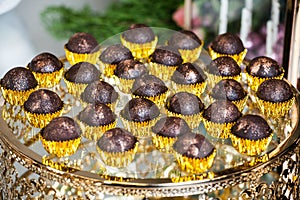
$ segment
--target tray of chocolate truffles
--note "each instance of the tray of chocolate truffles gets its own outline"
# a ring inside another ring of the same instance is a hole
[[[197,179],[212,180],[217,177],[227,175],[241,167],[254,167],[271,159],[279,154],[286,143],[293,136],[298,124],[298,113],[297,92],[289,82],[283,78],[284,68],[271,58],[263,56],[245,61],[247,50],[237,35],[229,33],[218,35],[205,50],[203,41],[192,32],[187,30],[177,31],[150,27],[143,24],[133,24],[129,29],[98,44],[94,36],[84,32],[75,34],[64,44],[65,55],[61,57],[48,52],[42,52],[22,66],[10,68],[1,79],[1,91],[5,102],[2,107],[2,123],[9,129],[8,140],[17,141],[19,145],[29,149],[29,159],[41,158],[42,164],[70,174],[74,170],[94,174],[101,180],[112,180],[122,185],[122,182],[142,182],[150,185],[156,181],[166,183],[192,181]]]

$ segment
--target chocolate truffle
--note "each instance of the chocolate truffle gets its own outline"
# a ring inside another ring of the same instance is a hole
[[[82,132],[78,124],[71,118],[66,116],[61,116],[63,117],[58,117],[51,120],[43,129],[42,128],[40,133],[42,137],[46,140],[51,141],[65,141],[80,138]]]
[[[175,48],[171,46],[160,46],[159,48],[158,46],[150,57],[151,62],[161,64],[167,66],[177,66],[183,62],[179,51]]]
[[[240,83],[233,79],[224,79],[222,80],[216,84],[212,90],[211,94],[212,98],[217,99],[222,99],[231,101],[235,101],[240,100],[246,97],[247,94]]]
[[[121,112],[120,111],[121,116],[129,121],[140,122],[149,121],[156,118],[160,115],[160,113],[159,109],[155,103],[147,99],[143,98],[134,98],[127,102],[127,103]]]
[[[115,75],[120,78],[127,79],[135,79],[143,75],[148,73],[148,71],[145,65],[139,61],[132,59],[127,59],[125,60],[121,60],[123,61],[119,62],[114,72]]]
[[[28,68],[34,72],[43,73],[51,73],[60,70],[62,67],[63,69],[63,63],[54,55],[50,53],[46,52],[39,54],[32,59],[28,65]]]
[[[202,41],[200,40],[196,34],[191,31],[187,30],[180,30],[182,31],[178,31],[173,34],[168,42],[168,45],[174,46],[178,48],[179,49],[194,49],[202,45]]]
[[[174,143],[173,148],[177,153],[183,156],[190,158],[204,158],[208,157],[213,154],[213,153],[216,149],[215,148],[203,135],[190,132],[189,132],[178,137],[177,141]]]
[[[189,62],[185,63],[183,63],[179,65],[173,74],[171,78],[171,80],[175,82],[175,83],[189,85],[187,84],[192,84],[201,83],[205,81],[206,77],[202,69],[195,64],[193,64]]]
[[[157,121],[155,125],[151,128],[153,133],[166,137],[171,137],[173,138],[185,133],[186,132],[190,131],[190,128],[184,119],[177,117],[164,117]]]
[[[122,33],[122,37],[127,41],[134,43],[141,44],[150,42],[154,40],[155,39],[155,35],[152,29],[148,26],[144,24],[132,24],[128,29]]]
[[[283,67],[278,64],[275,60],[269,57],[264,56],[260,56],[251,60],[249,64],[246,67],[246,72],[251,75],[256,77],[265,78],[270,78],[280,76],[283,72]]]
[[[225,33],[217,36],[213,41],[210,46],[211,49],[218,53],[222,54],[226,54],[233,55],[238,54],[244,51],[244,46],[241,40],[236,34],[229,33]]]
[[[205,118],[207,120],[212,122],[221,124],[222,123],[228,123],[235,122],[236,120],[242,116],[242,114],[239,110],[236,105],[229,101],[225,100],[217,100],[208,106],[203,112],[203,118]]]
[[[130,50],[126,47],[121,44],[117,44],[109,46],[101,53],[99,58],[101,62],[112,64],[118,64],[120,61],[128,59],[133,59],[133,56]]]
[[[142,76],[137,78],[134,82],[132,88],[132,94],[138,96],[143,96],[147,97],[156,96],[160,94],[166,93],[168,90],[168,89],[163,81],[159,78],[153,75],[146,74]]]
[[[94,104],[100,103],[109,104],[114,102],[118,99],[119,95],[118,94],[113,87],[113,86],[108,83],[104,81],[103,81],[98,80],[91,83],[86,87],[84,91],[81,95],[81,100],[88,103],[96,103]]]
[[[101,75],[100,71],[97,69],[95,65],[88,62],[79,62],[70,67],[65,73],[64,76],[65,79],[71,82],[76,83],[88,84],[92,82],[100,79],[100,75]]]
[[[263,100],[267,101],[274,102],[274,103],[287,101],[293,98],[294,96],[293,92],[291,87],[286,81],[277,79],[270,79],[265,81],[261,84],[259,86],[256,93],[257,97]]]
[[[169,111],[180,114],[185,115],[192,115],[200,113],[204,108],[204,105],[200,99],[200,98],[193,94],[186,92],[178,92],[167,99],[167,103],[166,106]]]
[[[32,113],[42,114],[53,113],[63,108],[63,102],[58,95],[54,92],[50,90],[44,89],[38,89],[30,94],[27,100],[24,104],[24,109]]]
[[[81,54],[97,52],[100,48],[100,47],[95,37],[92,35],[88,33],[83,32],[79,32],[72,35],[65,46],[68,50],[72,52]]]
[[[134,136],[128,131],[124,129],[120,128],[114,128],[105,132],[100,138],[97,142],[97,146],[103,151],[113,153],[121,152],[125,152],[130,150],[134,148],[137,142],[137,138]]]
[[[90,126],[100,126],[107,125],[112,123],[116,120],[116,116],[108,106],[104,104],[98,103],[100,104],[90,104],[81,111],[78,115],[78,120],[79,120],[85,123]]]
[[[18,91],[23,91],[32,89],[36,87],[37,87],[38,83],[33,74],[31,71],[23,67],[14,67],[7,72],[1,80],[1,86],[6,89]]]
[[[219,57],[211,61],[209,65],[207,67],[207,72],[218,76],[236,76],[240,75],[241,71],[241,69],[237,63],[233,58],[225,56],[221,56],[223,57]]]

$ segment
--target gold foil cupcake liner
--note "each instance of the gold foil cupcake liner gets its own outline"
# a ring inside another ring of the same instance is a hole
[[[89,84],[80,83],[76,83],[69,81],[65,78],[64,79],[64,83],[65,81],[68,90],[68,94],[69,93],[75,97],[78,98],[80,97],[81,93],[83,93],[83,92],[88,85]]]
[[[132,87],[135,80],[136,79],[126,79],[116,76],[115,75],[115,79],[120,83],[118,84],[117,85],[117,86],[121,92],[128,94],[132,93],[131,92]]]
[[[256,91],[257,91],[258,88],[261,83],[267,80],[272,79],[283,79],[284,73],[283,71],[283,73],[278,76],[277,76],[270,78],[266,78],[256,77],[251,75],[247,73],[246,74],[248,84],[251,89],[251,90]]]
[[[179,49],[179,51],[183,60],[183,63],[189,62],[193,63],[192,62],[196,61],[199,57],[201,53],[203,46],[204,43],[202,42],[200,46],[196,48],[192,49]]]
[[[247,49],[245,49],[241,52],[238,54],[232,54],[234,55],[228,54],[223,54],[216,52],[210,47],[208,47],[209,56],[210,55],[212,60],[213,60],[219,57],[226,56],[233,58],[237,63],[240,66],[242,63],[247,53]]]
[[[235,122],[227,123],[216,123],[208,120],[204,118],[203,119],[203,123],[205,128],[209,135],[210,135],[215,138],[219,138],[224,139],[229,138],[231,131],[232,126],[236,123]]]
[[[272,134],[268,137],[262,139],[256,140],[252,140],[241,138],[238,137],[233,134],[230,134],[230,136],[232,143],[233,147],[239,152],[243,154],[251,156],[255,156],[260,154],[267,149],[268,146],[272,139],[273,134]]]
[[[64,68],[63,67],[59,70],[51,73],[44,73],[36,72],[32,71],[33,74],[38,82],[39,86],[42,87],[50,88],[55,86],[56,84],[57,86],[62,78],[63,72],[64,72]]]
[[[130,121],[126,119],[120,115],[120,118],[123,124],[123,126],[135,136],[138,137],[148,137],[152,135],[151,127],[154,126],[157,121],[158,121],[159,117],[154,118],[154,119],[142,122],[140,122]]]
[[[40,134],[41,143],[42,141],[43,146],[48,153],[56,156],[61,157],[69,156],[75,153],[81,141],[81,137],[75,139],[63,141],[52,141],[44,139]]]
[[[166,99],[167,99],[169,92],[170,91],[165,91],[167,92],[154,96],[140,96],[132,94],[132,96],[131,94],[132,98],[143,98],[151,100],[153,102],[160,108],[164,107]]]
[[[240,112],[242,112],[246,104],[249,97],[248,93],[245,97],[239,100],[238,100],[231,101],[232,103],[236,105]],[[217,99],[214,98],[210,96],[210,99],[209,99],[211,103],[217,100]]]
[[[152,137],[152,141],[154,145],[156,148],[157,149],[163,152],[170,153],[174,152],[173,151],[173,145],[174,143],[177,139],[177,137],[172,137],[162,136],[158,134],[154,133],[153,133]]]
[[[208,73],[206,73],[207,75],[208,81],[211,88],[213,88],[215,85],[216,84],[222,80],[227,79],[233,79],[237,81],[238,82],[242,81],[241,80],[242,75],[240,74],[241,75],[229,76],[220,76]]]
[[[98,145],[96,148],[99,154],[102,161],[107,165],[114,167],[122,168],[125,167],[132,162],[138,149],[138,142],[136,142],[135,146],[131,149],[127,151],[123,152],[108,152],[101,150],[101,149]]]
[[[184,156],[175,151],[174,153],[177,161],[178,165],[182,171],[187,171],[185,172],[197,174],[198,173],[202,173],[206,171],[212,167],[216,154],[216,150],[214,150],[211,154],[206,157],[202,158],[192,158]]]
[[[166,109],[166,115],[168,116],[179,117],[185,120],[191,129],[193,129],[198,128],[198,127],[200,124],[202,120],[202,112],[201,112],[197,114],[189,115],[185,115],[169,111],[170,110]]]
[[[22,106],[32,92],[38,89],[38,87],[35,87],[35,88],[23,91],[12,90],[1,87],[1,89],[3,97],[9,104],[14,105],[18,105]]]
[[[291,108],[295,101],[295,97],[291,98],[291,99],[284,102],[279,102],[275,103],[273,102],[265,101],[257,97],[256,96],[256,100],[259,108],[262,113],[268,118],[270,117],[275,118],[279,118],[285,116]]]
[[[65,47],[64,47],[66,58],[71,65],[73,65],[80,62],[90,62],[88,63],[96,64],[101,52],[100,49],[98,51],[91,53],[75,53],[70,51]]]
[[[124,38],[121,35],[120,40],[121,38],[121,43],[130,50],[133,56],[134,57],[138,59],[143,59],[147,58],[155,51],[156,45],[158,41],[158,37],[156,35],[153,41],[146,43],[138,44],[140,43],[133,43],[128,41]]]
[[[99,59],[99,64],[100,70],[104,75],[105,76],[109,78],[110,78],[114,76],[114,72],[117,66],[117,64],[106,63],[100,60]]]
[[[177,68],[179,66],[169,66],[157,63],[151,62],[149,64],[149,71],[152,75],[156,76],[162,80],[165,81],[171,80],[171,78],[173,74]]]
[[[203,94],[206,88],[207,84],[207,82],[198,83],[194,84],[180,84],[176,83],[173,81],[171,81],[172,89],[176,92],[188,92],[194,94],[199,97]]]
[[[76,118],[75,120],[76,120],[80,127],[83,133],[83,136],[88,139],[95,141],[96,141],[102,136],[105,131],[106,133],[106,131],[116,127],[117,121],[115,121],[111,123],[106,125],[92,126],[91,126],[84,122]]]
[[[51,120],[62,115],[63,111],[63,107],[62,109],[56,112],[52,113],[43,114],[28,112],[30,111],[25,110],[25,114],[27,119],[30,124],[36,128],[42,128],[46,126]]]

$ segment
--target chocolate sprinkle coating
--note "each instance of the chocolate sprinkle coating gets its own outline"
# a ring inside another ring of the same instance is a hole
[[[100,126],[107,125],[112,123],[116,120],[116,116],[111,109],[111,108],[104,104],[88,104],[88,106],[84,108],[85,109],[78,113],[78,119],[83,122],[90,126]]]
[[[181,64],[180,64],[175,71],[170,79],[176,83],[181,84],[187,84],[185,85],[191,84],[202,83],[206,80],[206,76],[201,68],[196,65],[189,62]]]
[[[194,49],[198,47],[202,44],[202,42],[194,32],[187,30],[183,30],[176,32],[173,34],[168,42],[168,45],[171,45],[176,47],[179,49],[185,49],[189,50]]]
[[[278,64],[278,62],[273,59],[269,57],[264,56],[260,56],[251,60],[249,64],[246,67],[246,72],[251,75],[257,77],[266,78],[270,78],[278,76],[283,73],[283,67]]]
[[[252,140],[257,140],[262,139],[268,137],[272,134],[272,130],[269,126],[266,120],[260,116],[257,115],[247,114],[238,119],[236,123],[232,128],[231,130],[232,134],[240,138]]]
[[[275,103],[282,102],[292,99],[294,95],[291,87],[286,81],[277,79],[270,79],[265,81],[261,84],[259,86],[256,93],[257,97],[263,100],[273,102]]]
[[[79,32],[72,35],[69,40],[65,46],[69,51],[76,53],[81,53],[79,54],[88,53],[92,53],[97,51],[101,48],[100,47],[95,37],[92,35],[88,33],[83,32]]]
[[[138,122],[142,122],[151,120],[159,116],[160,115],[160,111],[156,104],[150,100],[143,98],[133,98],[128,102],[120,113],[122,117],[130,121]]]
[[[125,79],[135,79],[143,75],[148,73],[148,69],[147,68],[144,64],[139,61],[132,59],[127,59],[118,63],[118,64],[114,72],[114,74],[118,77]]]
[[[164,93],[168,91],[168,89],[164,82],[159,78],[153,75],[146,74],[142,76],[137,78],[134,82],[132,88],[132,94],[139,96],[145,96],[149,97],[152,96],[156,96]]]
[[[241,53],[245,48],[241,40],[236,34],[229,33],[225,33],[217,36],[213,41],[210,46],[214,51],[218,53],[223,54],[233,55]]]
[[[109,46],[100,54],[99,58],[100,60],[101,61],[105,63],[112,64],[118,64],[120,61],[128,59],[133,59],[133,56],[130,50],[126,47],[121,44],[117,44]]]
[[[148,26],[144,24],[131,24],[129,28],[127,30],[122,33],[122,37],[127,41],[134,43],[141,44],[150,42],[154,40],[155,39],[155,35],[152,29]]]
[[[198,114],[204,109],[204,105],[200,99],[200,98],[195,95],[191,93],[185,92],[178,92],[167,99],[166,107],[169,111],[180,114],[185,115],[189,115]]]
[[[71,82],[75,83],[88,84],[92,82],[100,79],[101,74],[94,64],[87,62],[79,62],[70,67],[65,73],[64,75],[65,79]]]
[[[22,67],[17,67],[10,69],[4,76],[1,80],[1,86],[7,89],[18,91],[24,91],[32,89],[36,87],[37,87],[38,83],[34,76],[32,72],[26,68]]]
[[[186,132],[190,131],[190,128],[185,120],[181,118],[177,117],[163,117],[165,118],[161,118],[151,129],[153,133],[166,137],[171,137],[173,138],[185,133]]]
[[[211,155],[215,149],[214,145],[209,142],[203,135],[190,132],[180,136],[174,144],[173,147],[176,152],[184,156],[191,158],[203,158],[207,157]]]
[[[243,115],[242,114],[239,110],[236,105],[229,101],[225,100],[217,100],[208,106],[203,112],[203,118],[215,123],[229,123],[237,121],[237,119],[241,117]]]
[[[223,79],[216,84],[212,90],[211,95],[214,99],[220,99],[232,101],[235,101],[243,99],[247,94],[240,83],[233,79]]]
[[[158,46],[150,57],[151,62],[162,64],[168,66],[177,66],[183,62],[183,60],[179,52],[175,47],[171,46],[160,46],[159,48]]]
[[[82,132],[78,124],[71,118],[66,116],[62,116],[52,119],[43,129],[42,128],[40,133],[42,137],[46,140],[53,141],[64,141],[76,139],[80,137],[82,133]]]
[[[63,63],[54,55],[50,53],[46,52],[44,52],[34,57],[28,65],[28,68],[33,71],[35,72],[42,73],[51,73],[57,71],[59,71],[62,67],[63,69]]]
[[[91,83],[86,87],[84,91],[81,95],[81,99],[85,102],[97,104],[99,103],[103,103],[106,104],[115,102],[118,99],[119,95],[115,90],[113,86],[108,83],[104,81],[103,81],[98,80]]]
[[[54,113],[62,109],[63,109],[63,102],[58,95],[58,94],[50,90],[46,89],[38,89],[30,94],[27,100],[25,101],[24,105],[24,109],[32,113],[43,114]]]
[[[226,56],[221,56],[223,57],[219,57],[211,61],[207,67],[207,72],[218,76],[235,76],[240,75],[242,70],[235,60],[233,58]]]
[[[97,146],[102,150],[106,152],[114,153],[119,152],[125,152],[130,150],[133,149],[138,141],[136,137],[134,136],[128,131],[124,129],[120,128],[114,128],[107,131],[101,136],[97,142]]]

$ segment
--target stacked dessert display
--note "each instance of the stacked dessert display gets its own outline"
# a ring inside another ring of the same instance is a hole
[[[297,111],[296,92],[289,82],[283,78],[284,70],[276,61],[269,57],[261,56],[249,61],[244,60],[247,50],[237,35],[228,33],[217,36],[208,46],[208,50],[203,49],[205,43],[191,31],[162,31],[143,24],[133,24],[130,28],[107,43],[99,44],[93,36],[87,33],[75,33],[64,46],[66,56],[62,58],[47,52],[43,52],[36,56],[26,65],[10,69],[1,80],[1,90],[5,102],[2,115],[6,123],[22,144],[33,150],[39,149],[38,153],[43,159],[43,165],[68,173],[73,170],[86,171],[97,175],[100,179],[127,182],[152,179],[153,183],[168,179],[172,183],[206,180],[211,180],[231,169],[250,166],[266,162],[280,143],[291,135],[297,124],[290,116]]]

